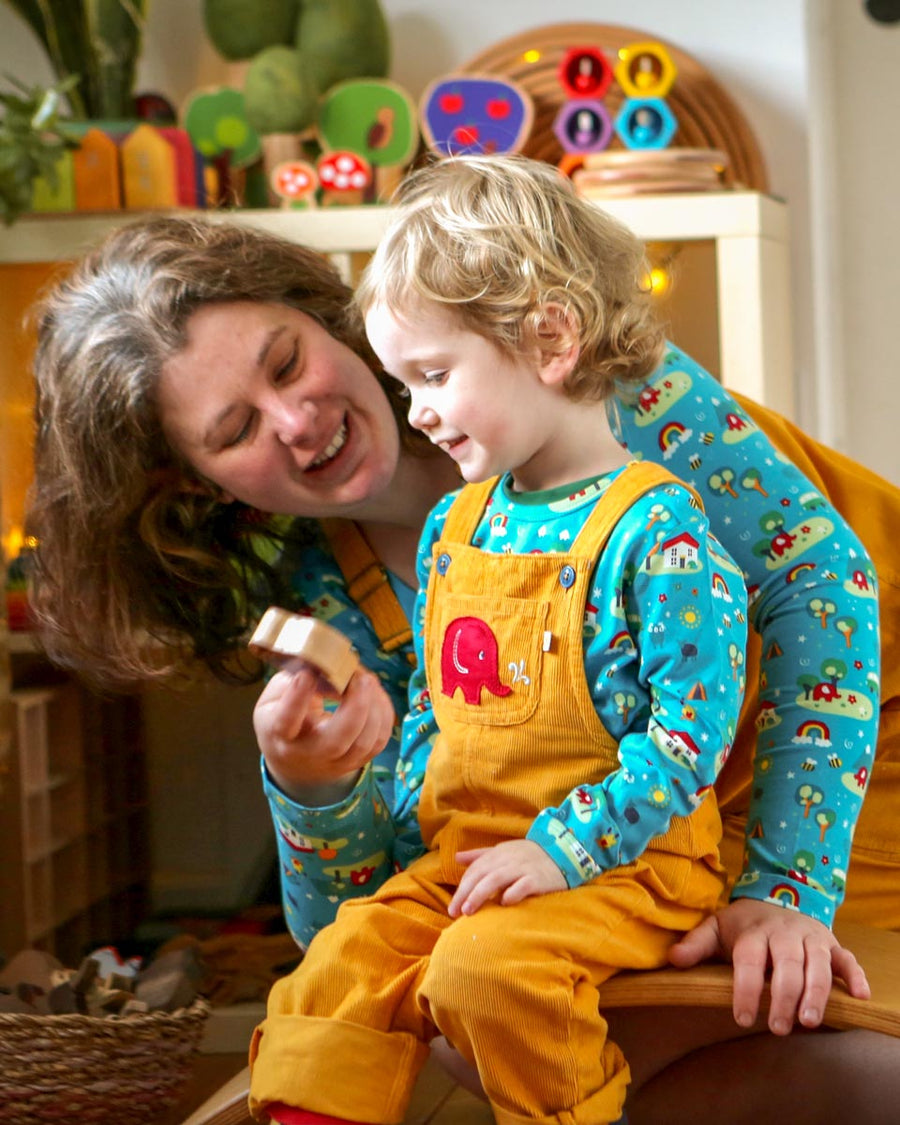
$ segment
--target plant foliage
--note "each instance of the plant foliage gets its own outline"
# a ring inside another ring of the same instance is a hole
[[[77,80],[66,90],[74,118],[81,119],[121,119],[133,116],[133,90],[137,61],[139,57],[148,0],[5,0],[32,29],[42,44],[59,83],[75,75]]]
[[[0,215],[5,225],[9,225],[21,214],[31,208],[35,180],[43,175],[54,188],[58,181],[56,164],[64,150],[78,147],[78,142],[67,130],[59,115],[60,103],[77,80],[75,75],[51,88],[27,87],[12,78],[6,77],[18,92],[0,92],[0,105],[4,113],[0,121]]]

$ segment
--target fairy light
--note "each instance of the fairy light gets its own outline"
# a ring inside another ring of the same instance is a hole
[[[682,249],[681,243],[660,242],[649,244],[647,248],[649,260],[645,283],[653,298],[661,300],[669,295],[675,280],[676,261]]]
[[[26,542],[22,527],[14,524],[3,538],[3,551],[5,557],[8,561],[17,558]]]
[[[663,297],[669,290],[671,283],[671,278],[668,270],[661,266],[653,266],[649,272],[649,283],[652,295],[658,298]]]
[[[523,53],[522,58],[525,63],[534,64],[541,60],[542,53],[539,49],[529,49]]]

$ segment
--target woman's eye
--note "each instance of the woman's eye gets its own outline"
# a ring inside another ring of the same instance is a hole
[[[249,438],[251,432],[253,420],[251,415],[243,425],[240,430],[226,438],[222,443],[222,449],[229,449],[241,444]]]
[[[296,366],[298,357],[298,347],[295,340],[289,355],[286,360],[275,369],[274,378],[276,383],[281,382],[290,376]]]
[[[441,371],[427,372],[423,372],[423,380],[426,385],[440,385],[447,379],[448,371],[444,370],[439,370]]]

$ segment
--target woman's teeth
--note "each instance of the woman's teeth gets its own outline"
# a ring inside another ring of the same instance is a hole
[[[347,427],[346,422],[343,422],[325,450],[311,463],[311,467],[315,468],[320,466],[334,458],[343,447],[347,438]]]

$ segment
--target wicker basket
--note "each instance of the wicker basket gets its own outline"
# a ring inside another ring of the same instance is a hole
[[[0,1124],[5,1125],[45,1125],[52,1122],[82,1125],[146,1125],[177,1101],[188,1078],[209,1009],[207,1001],[198,998],[190,1007],[171,1013],[156,1011],[122,1017],[110,1016],[0,1014]]]

